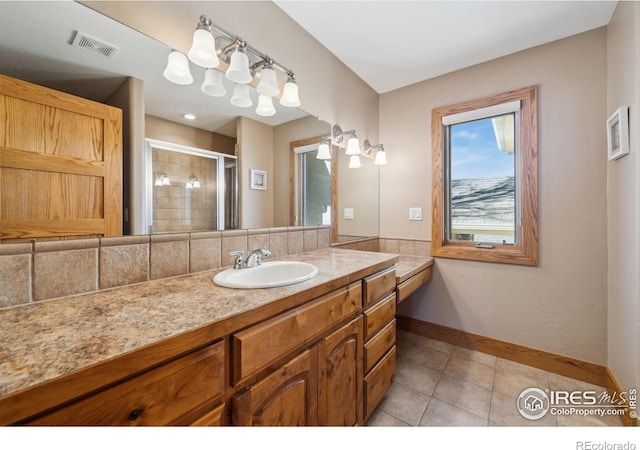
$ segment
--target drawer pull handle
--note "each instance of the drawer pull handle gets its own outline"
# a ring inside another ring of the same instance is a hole
[[[142,409],[136,409],[132,411],[131,412],[128,417],[128,420],[133,421],[135,420],[142,415],[143,411]]]

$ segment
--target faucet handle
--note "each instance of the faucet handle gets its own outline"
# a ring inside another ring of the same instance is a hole
[[[229,256],[231,256],[235,258],[234,263],[234,269],[240,269],[244,267],[245,261],[245,252],[243,251],[231,251],[233,252],[229,252]]]

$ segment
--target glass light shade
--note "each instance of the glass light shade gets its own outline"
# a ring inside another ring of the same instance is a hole
[[[324,142],[320,144],[318,148],[318,152],[316,158],[319,159],[323,160],[327,160],[331,159],[331,154],[329,146],[327,143]]]
[[[167,66],[163,74],[166,79],[176,84],[183,85],[188,85],[193,82],[193,78],[190,72],[188,60],[184,54],[176,51],[173,51],[169,54]]]
[[[281,92],[277,83],[276,74],[275,70],[271,68],[266,68],[261,71],[260,76],[260,81],[257,87],[258,93],[263,95],[270,96],[275,96]]]
[[[190,181],[186,183],[185,186],[186,189],[192,189],[193,187],[193,185],[191,181]]]
[[[386,165],[387,163],[386,152],[383,150],[378,150],[375,157],[374,164],[377,165]]]
[[[197,178],[193,178],[195,179],[192,179],[193,188],[199,188],[201,187],[200,182]]]
[[[171,183],[169,177],[165,175],[163,175],[162,178],[162,185],[165,186],[171,185]]]
[[[359,168],[361,167],[361,163],[360,158],[358,155],[351,155],[349,163],[348,168]]]
[[[220,71],[210,68],[205,71],[204,81],[201,88],[202,92],[210,96],[217,97],[221,97],[226,95],[226,90],[223,84],[222,75]]]
[[[231,56],[230,63],[225,76],[232,81],[243,84],[250,83],[253,77],[252,76],[249,67],[249,61],[246,53],[236,50]]]
[[[347,144],[346,153],[348,155],[359,155],[361,152],[358,138],[354,136],[353,136],[351,137],[350,137]]]
[[[193,43],[187,55],[190,60],[197,65],[206,68],[216,68],[219,64],[219,60],[215,48],[215,41],[212,35],[209,31],[202,29],[197,29],[193,35]]]
[[[155,180],[154,185],[157,186],[163,186],[163,182],[161,177],[157,177]]]
[[[275,115],[276,111],[273,105],[272,97],[264,95],[260,95],[259,98],[258,105],[256,110],[256,114],[267,117]]]
[[[298,88],[297,84],[293,81],[288,81],[284,86],[283,90],[283,94],[280,100],[280,104],[287,107],[299,107],[301,104],[298,94]]]
[[[235,86],[233,95],[230,101],[234,106],[243,107],[243,108],[252,106],[252,101],[250,97],[249,92],[248,85],[244,84],[236,84]]]

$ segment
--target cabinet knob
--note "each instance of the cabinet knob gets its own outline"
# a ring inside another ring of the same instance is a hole
[[[143,412],[143,409],[136,409],[132,411],[131,411],[128,417],[128,420],[132,421],[137,419]]]

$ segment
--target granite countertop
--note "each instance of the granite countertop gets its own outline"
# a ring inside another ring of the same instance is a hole
[[[398,255],[329,248],[280,258],[286,260],[306,261],[319,267],[319,274],[312,279],[298,284],[276,288],[244,290],[223,288],[214,284],[211,278],[222,269],[186,275],[41,302],[0,311],[0,398],[109,360],[183,333],[218,322],[229,325],[219,327],[227,334],[251,323],[263,315],[273,314],[277,307],[289,308],[305,302],[398,262]]]
[[[399,255],[399,261],[395,264],[396,270],[396,284],[399,284],[405,281],[412,276],[421,271],[433,265],[433,258],[429,257],[405,255]]]

